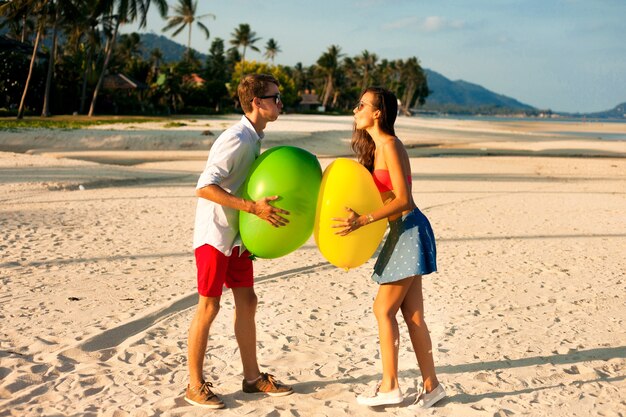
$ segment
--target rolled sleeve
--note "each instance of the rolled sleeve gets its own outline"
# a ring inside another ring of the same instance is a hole
[[[200,176],[196,188],[199,189],[211,185],[219,185],[231,192],[232,191],[228,185],[224,180],[230,176],[237,165],[243,151],[241,141],[237,136],[231,135],[226,135],[218,139],[213,146],[208,160],[204,170]]]
[[[207,166],[203,172],[200,176],[197,184],[196,189],[200,189],[210,185],[220,185],[224,178],[228,176],[229,172],[227,168],[215,165],[211,166]]]

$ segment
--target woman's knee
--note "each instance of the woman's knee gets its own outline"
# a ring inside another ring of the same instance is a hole
[[[396,312],[397,314],[397,309],[394,309],[392,305],[388,305],[388,304],[376,301],[373,306],[373,312],[376,318],[379,322],[382,321],[395,320]]]
[[[426,323],[425,323],[423,314],[420,310],[411,309],[403,305],[401,308],[402,315],[407,325],[416,327],[420,328],[422,327],[426,328]]]

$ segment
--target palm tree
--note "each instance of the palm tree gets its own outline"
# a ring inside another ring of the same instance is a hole
[[[52,0],[47,4],[48,8],[53,10],[48,10],[49,17],[52,18],[52,29],[53,31],[52,48],[49,53],[48,62],[48,68],[44,93],[44,99],[42,109],[42,117],[46,117],[50,116],[49,105],[49,98],[52,81],[52,77],[54,70],[54,64],[56,56],[57,44],[57,30],[60,17],[60,4],[56,3]]]
[[[402,60],[394,60],[390,61],[384,58],[379,65],[377,69],[377,73],[379,76],[379,84],[384,86],[388,89],[396,93],[398,92],[402,83],[401,72]]]
[[[322,106],[326,107],[333,91],[335,80],[339,66],[339,58],[343,56],[340,52],[341,48],[336,45],[331,45],[328,49],[317,61],[317,65],[324,75],[325,79],[324,94],[322,102]]]
[[[346,90],[350,90],[356,92],[361,90],[361,84],[362,76],[357,63],[359,57],[345,57],[341,64],[341,76],[344,85],[343,86]],[[335,88],[339,87],[338,86],[337,79],[335,82]],[[354,100],[351,100],[349,104],[350,105],[354,104]]]
[[[364,50],[361,54],[356,60],[357,65],[360,67],[362,74],[361,90],[363,90],[370,84],[372,73],[375,70],[378,59],[377,55],[373,54],[366,50]]]
[[[230,44],[237,48],[243,47],[243,51],[241,57],[242,63],[245,63],[245,58],[246,50],[248,47],[253,50],[259,52],[259,48],[253,44],[262,38],[257,37],[255,32],[251,30],[249,24],[240,24],[231,35],[232,39],[230,40]],[[242,69],[244,67],[242,64]]]
[[[226,57],[224,53],[224,40],[218,37],[214,39],[209,50],[209,55],[207,58],[205,65],[206,70],[205,73],[206,79],[224,81],[227,79],[227,68]]]
[[[112,51],[116,41],[118,31],[120,24],[129,23],[134,22],[139,16],[140,20],[139,28],[145,28],[147,15],[152,0],[101,0],[98,4],[97,15],[103,15],[103,26],[107,34],[107,38],[105,48],[105,56],[102,70],[93,93],[92,101],[88,115],[93,116],[97,99],[104,77],[106,74]],[[168,6],[166,0],[154,0],[162,17],[166,15]],[[112,32],[105,27],[110,24],[113,28]]]
[[[72,17],[71,28],[66,28],[67,36],[66,50],[71,50],[75,55],[80,56],[79,60],[82,67],[83,79],[82,83],[78,113],[83,115],[87,98],[87,92],[88,82],[94,69],[94,59],[101,47],[101,33],[98,27],[100,23],[94,12],[96,6],[92,1],[79,1],[76,5],[78,13]]]
[[[22,119],[24,115],[25,109],[25,102],[33,72],[35,62],[38,51],[39,43],[42,35],[43,29],[41,24],[38,24],[37,34],[33,48],[33,53],[32,55],[28,74],[24,88],[23,94],[18,109],[17,119]]]
[[[5,2],[0,5],[0,15],[8,16],[16,10],[22,11],[26,10],[28,15],[36,17],[36,21],[37,33],[34,44],[29,69],[20,103],[18,110],[17,119],[22,119],[24,115],[26,98],[30,84],[38,50],[40,40],[45,32],[46,22],[46,12],[47,0],[15,0],[12,2]]]
[[[410,115],[410,109],[414,103],[423,104],[425,98],[428,94],[428,90],[425,75],[416,57],[413,57],[406,60],[406,62],[401,61],[399,66],[402,83],[400,90],[397,95],[401,100],[401,105],[399,110],[406,115]]]
[[[49,9],[48,16],[51,20],[52,30],[52,47],[49,54],[48,66],[42,111],[42,117],[46,117],[50,116],[50,96],[57,52],[58,27],[68,21],[74,22],[80,14],[79,7],[80,1],[72,0],[50,0],[47,5]]]
[[[295,83],[296,91],[301,92],[310,88],[308,77],[308,69],[303,66],[301,62],[297,62],[291,70],[291,76]]]
[[[211,17],[215,20],[215,15],[209,13],[204,15],[196,16],[198,1],[193,2],[193,0],[178,0],[178,4],[174,8],[175,15],[167,17],[168,23],[162,30],[164,32],[176,27],[177,27],[172,36],[176,36],[188,25],[187,57],[189,57],[190,51],[191,37],[193,22],[195,21],[198,26],[204,33],[208,40],[210,35],[208,28],[201,22],[198,20],[207,17]]]
[[[28,32],[30,31],[34,31],[35,25],[30,14],[30,10],[31,2],[23,1],[0,0],[0,8],[2,11],[0,15],[3,15],[6,19],[0,23],[0,28],[9,27],[9,34],[14,39],[19,39],[22,43],[26,43]]]
[[[282,51],[276,41],[272,38],[270,38],[266,44],[265,47],[265,57],[271,60],[273,64],[275,58],[278,53]]]
[[[117,44],[116,54],[116,58],[122,62],[127,63],[131,61],[141,55],[141,40],[140,35],[135,32],[129,34],[124,34],[119,37]]]
[[[150,53],[150,61],[152,64],[152,69],[155,74],[157,74],[159,70],[163,56],[162,50],[158,48],[154,48]]]

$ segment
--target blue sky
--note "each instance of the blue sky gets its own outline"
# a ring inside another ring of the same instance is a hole
[[[274,38],[282,50],[275,63],[292,66],[299,62],[306,66],[312,65],[330,45],[338,45],[346,56],[355,56],[366,50],[382,59],[403,59],[416,56],[423,67],[436,71],[453,80],[463,79],[539,108],[571,112],[591,112],[607,110],[626,100],[626,0],[319,0],[199,0],[198,14],[213,13],[216,19],[206,18],[201,21],[210,28],[211,36],[208,41],[196,26],[192,32],[192,48],[207,54],[212,38],[219,37],[225,40],[228,48],[232,32],[241,23],[248,23],[261,39],[255,44],[262,50],[268,38]],[[122,32],[140,31],[161,34],[166,23],[154,9],[150,11],[147,29],[138,30],[136,25],[127,25]],[[246,52],[246,59],[265,60],[262,53]],[[172,40],[186,45],[187,34],[185,30]],[[171,7],[176,0],[168,0]]]

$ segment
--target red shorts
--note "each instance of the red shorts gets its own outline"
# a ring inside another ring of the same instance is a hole
[[[195,254],[197,270],[197,275],[198,293],[203,296],[208,297],[218,297],[222,295],[222,289],[224,285],[228,288],[245,287],[253,287],[253,267],[249,252],[245,251],[239,256],[240,247],[235,247],[230,256],[227,256],[212,246],[205,244],[195,249]]]

